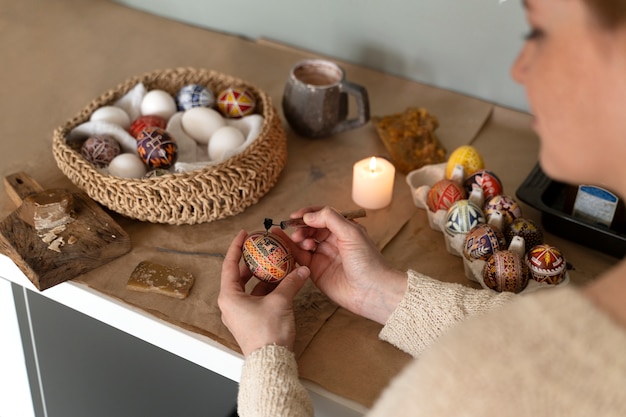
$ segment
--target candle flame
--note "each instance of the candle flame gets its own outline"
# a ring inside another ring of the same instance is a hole
[[[371,173],[372,173],[376,172],[377,164],[376,157],[371,157],[371,158],[369,162],[369,168]]]

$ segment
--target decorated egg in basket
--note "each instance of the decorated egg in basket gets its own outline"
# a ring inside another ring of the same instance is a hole
[[[504,232],[506,240],[510,243],[514,236],[519,236],[524,239],[525,244],[529,248],[543,243],[543,233],[540,227],[537,226],[536,223],[529,219],[518,217],[511,222],[506,228]]]
[[[141,116],[134,120],[131,124],[129,128],[129,133],[136,139],[137,139],[142,130],[149,127],[158,127],[164,129],[166,128],[167,122],[163,117],[155,115],[149,115],[145,116]]]
[[[533,247],[526,253],[526,261],[531,277],[535,280],[541,283],[545,283],[554,285],[558,284],[564,280],[566,272],[566,262],[560,250],[553,246],[546,244],[541,244]]]
[[[521,206],[512,197],[505,195],[497,195],[486,201],[484,208],[485,215],[488,221],[491,214],[497,211],[501,212],[504,219],[504,229],[514,220],[522,216]]]
[[[256,106],[256,101],[251,92],[244,88],[236,87],[230,87],[220,92],[217,99],[217,104],[219,109],[223,116],[231,118],[239,118],[253,113]]]
[[[528,284],[529,277],[528,268],[521,256],[515,252],[510,250],[501,250],[492,254],[486,262],[483,271],[483,279],[486,286],[497,292],[509,292],[518,293],[525,289]]]
[[[269,232],[254,232],[248,236],[244,242],[243,249],[243,258],[246,265],[250,270],[254,276],[263,281],[272,283],[281,281],[288,273],[292,271],[295,265],[295,261],[290,249],[287,245],[281,238],[274,234]]]
[[[469,232],[473,227],[480,223],[485,223],[485,218],[482,210],[475,204],[468,200],[464,199],[456,202],[447,210],[443,229],[449,236],[453,236],[457,234]]]
[[[472,192],[473,187],[479,187],[483,192],[484,199],[488,200],[493,197],[502,194],[503,190],[502,184],[499,178],[491,171],[484,169],[480,169],[467,177],[463,184],[465,191],[468,195]]]
[[[429,189],[427,197],[427,205],[431,212],[436,212],[439,210],[448,210],[455,202],[465,198],[466,196],[463,188],[455,182],[447,179],[444,179],[437,182]]]
[[[139,156],[149,169],[159,168],[168,169],[176,162],[178,149],[175,139],[165,130],[157,127],[148,127],[141,131],[137,139],[137,151]]]
[[[482,223],[473,227],[466,235],[463,247],[463,253],[466,259],[471,261],[476,260],[487,260],[489,256],[495,252],[506,248],[506,241],[502,232],[488,223]]]
[[[107,167],[109,164],[121,151],[119,144],[114,138],[108,135],[96,135],[88,138],[81,147],[81,155],[96,167],[101,168]]]
[[[175,98],[176,98],[177,107],[179,111],[184,111],[196,107],[210,107],[214,106],[216,101],[215,96],[207,87],[197,84],[189,84],[182,87],[177,93]]]

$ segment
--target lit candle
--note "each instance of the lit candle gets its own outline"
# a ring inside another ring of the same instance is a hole
[[[359,161],[354,164],[353,169],[352,200],[359,206],[366,209],[379,209],[388,206],[391,202],[393,190],[395,172],[395,168],[392,163],[382,158],[371,157]]]

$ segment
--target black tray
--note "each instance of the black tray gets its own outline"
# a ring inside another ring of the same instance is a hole
[[[545,230],[569,240],[582,244],[615,257],[622,258],[626,253],[626,235],[610,228],[588,222],[582,219],[574,217],[564,212],[567,184],[555,181],[546,176],[538,163],[517,190],[516,195],[518,199],[542,212],[541,222]]]

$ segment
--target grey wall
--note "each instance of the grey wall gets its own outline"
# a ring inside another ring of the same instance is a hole
[[[509,69],[522,44],[523,36],[527,29],[520,0],[435,0],[264,0],[217,1],[213,0],[116,0],[121,4],[210,29],[253,38],[263,37],[407,78],[481,98],[509,107],[526,111],[527,105],[523,90],[510,79]]]

